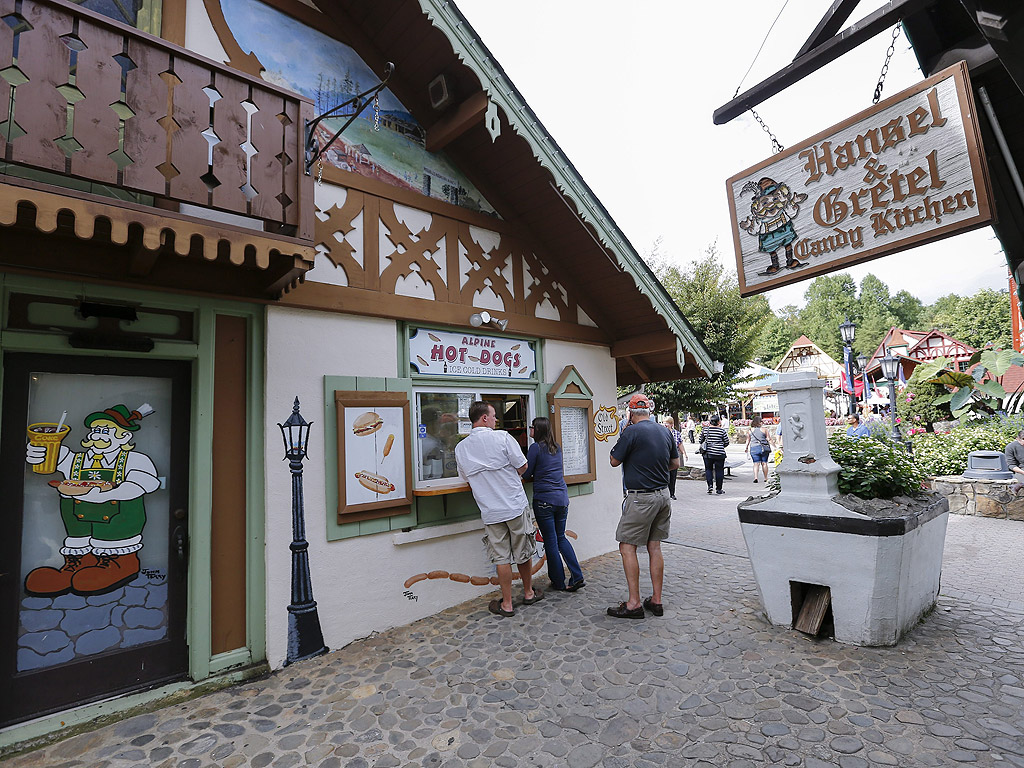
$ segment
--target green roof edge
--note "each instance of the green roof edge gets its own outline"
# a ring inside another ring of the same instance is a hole
[[[638,288],[647,296],[656,312],[664,318],[670,329],[678,338],[677,361],[682,372],[684,363],[681,346],[683,342],[707,375],[714,373],[714,361],[663,285],[646,264],[532,110],[456,5],[448,0],[419,0],[421,8],[433,25],[445,34],[459,58],[476,73],[489,98],[503,109],[510,125],[530,145],[537,160],[551,172],[560,192],[573,201],[581,219],[593,226],[602,244],[614,254],[617,262],[633,279]]]

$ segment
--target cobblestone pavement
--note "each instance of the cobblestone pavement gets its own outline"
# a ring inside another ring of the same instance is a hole
[[[585,562],[587,587],[576,594],[556,593],[504,620],[488,614],[484,597],[255,681],[121,722],[9,760],[4,768],[265,766],[382,767],[571,766],[802,766],[806,768],[945,765],[1024,766],[1024,611],[994,602],[1016,596],[1024,559],[1024,522],[954,517],[949,523],[943,589],[937,609],[894,649],[857,648],[769,626],[760,616],[757,595],[736,520],[735,505],[752,487],[749,466],[726,484],[727,495],[706,497],[702,483],[680,483],[672,528],[676,545],[666,546],[665,617],[626,622],[604,616],[604,608],[624,598],[624,585],[617,553]]]

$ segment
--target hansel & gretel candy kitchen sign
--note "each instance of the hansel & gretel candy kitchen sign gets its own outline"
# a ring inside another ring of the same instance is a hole
[[[961,62],[841,123],[729,179],[727,185],[741,295],[747,296],[980,227],[993,219],[990,186],[966,65]]]

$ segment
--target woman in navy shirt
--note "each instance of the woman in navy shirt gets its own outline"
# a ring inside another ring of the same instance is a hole
[[[539,417],[534,419],[531,428],[534,440],[527,453],[528,466],[523,476],[524,481],[533,480],[533,509],[543,538],[551,586],[553,590],[574,592],[585,585],[583,574],[571,543],[565,536],[565,532],[569,501],[564,475],[561,449],[551,433],[549,418]],[[563,557],[570,570],[570,580],[566,586]]]

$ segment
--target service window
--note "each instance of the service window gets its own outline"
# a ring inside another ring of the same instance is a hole
[[[468,414],[471,404],[478,399],[493,404],[497,420],[496,428],[507,431],[514,436],[525,454],[529,445],[529,426],[535,411],[532,391],[501,391],[453,386],[414,388],[416,435],[414,476],[416,488],[441,488],[460,485],[454,448],[473,430]]]

